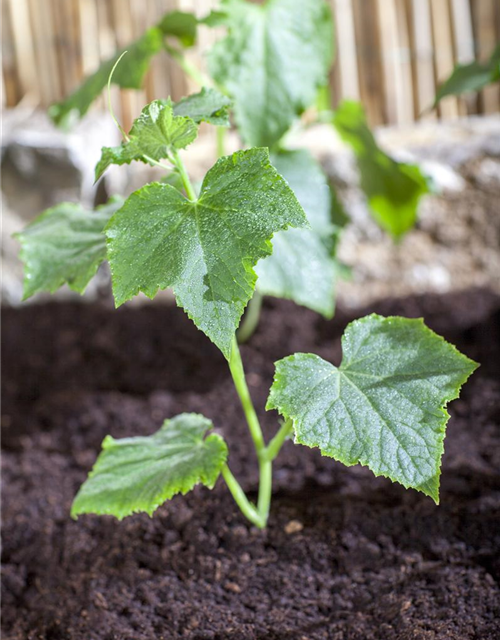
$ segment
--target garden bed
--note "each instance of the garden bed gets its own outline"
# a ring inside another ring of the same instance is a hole
[[[140,514],[119,522],[110,517],[82,516],[76,523],[69,518],[70,501],[92,465],[105,434],[121,437],[155,432],[165,418],[184,411],[197,411],[211,417],[229,444],[231,469],[250,493],[257,483],[255,457],[224,358],[178,309],[168,305],[130,307],[115,311],[104,306],[63,303],[8,309],[4,311],[3,442],[3,627],[5,640],[38,639],[62,640],[229,639],[339,639],[360,640],[495,639],[500,633],[500,297],[481,289],[441,296],[426,296],[378,302],[355,316],[374,310],[385,315],[424,316],[428,325],[482,364],[451,407],[439,507],[422,495],[402,488],[359,467],[346,468],[312,450],[287,442],[275,466],[273,503],[268,528],[261,532],[245,522],[221,480],[212,492],[202,487],[161,507],[153,518]],[[242,352],[255,405],[262,410],[273,377],[273,361],[297,351],[310,351],[339,363],[341,332],[354,315],[341,309],[330,323],[288,302],[270,300],[265,304],[261,326]],[[275,431],[276,414],[260,411],[268,437]]]

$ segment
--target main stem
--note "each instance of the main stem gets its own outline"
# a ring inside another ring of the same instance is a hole
[[[229,365],[231,373],[247,422],[257,455],[259,463],[259,487],[257,507],[257,511],[261,519],[262,524],[257,526],[264,527],[267,522],[269,512],[272,488],[272,461],[266,454],[266,446],[260,425],[250,394],[246,381],[240,353],[236,337],[233,340],[230,360]]]
[[[259,466],[259,487],[257,505],[251,503],[227,465],[222,468],[222,475],[234,499],[245,517],[259,528],[264,528],[267,523],[270,506],[272,487],[272,463],[292,428],[290,420],[286,422],[271,441],[268,447],[266,446],[260,424],[249,392],[236,336],[233,336],[231,354],[229,361],[229,367],[247,422],[257,455]],[[184,164],[178,153],[174,152],[172,158],[172,162],[179,172],[188,198],[193,201],[197,199],[195,191],[190,180]]]

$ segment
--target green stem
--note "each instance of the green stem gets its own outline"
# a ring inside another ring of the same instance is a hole
[[[232,376],[247,422],[257,455],[259,463],[259,487],[257,511],[261,523],[256,525],[262,527],[266,525],[269,513],[272,489],[272,462],[265,458],[266,447],[260,425],[249,391],[246,381],[242,362],[236,337],[233,340],[230,360],[229,365]]]
[[[204,74],[193,64],[186,58],[182,52],[165,42],[164,44],[164,48],[167,52],[179,65],[184,72],[197,84],[201,87],[206,86],[211,86],[212,83],[209,77]]]
[[[249,501],[237,480],[233,475],[228,466],[224,465],[222,469],[222,475],[235,501],[243,514],[247,519],[261,529],[265,526],[266,522],[261,516],[255,506]]]
[[[157,166],[167,171],[172,171],[171,167],[160,162],[155,160],[149,156],[147,155],[143,155],[142,157],[149,163],[153,165]]]
[[[252,298],[249,303],[241,324],[237,332],[237,337],[239,344],[242,344],[249,340],[255,331],[259,322],[261,309],[263,300],[263,297],[256,289]]]
[[[287,419],[281,426],[279,430],[269,443],[265,451],[265,458],[271,462],[276,458],[283,444],[287,438],[292,433],[293,429],[293,423],[291,419]]]
[[[269,514],[272,491],[272,462],[267,460],[260,458],[259,463],[259,480],[258,507],[258,512],[263,522],[263,528],[267,523]]]
[[[179,172],[187,197],[192,201],[196,201],[197,199],[196,193],[193,187],[184,164],[178,152],[176,150],[173,154],[173,162]]]
[[[216,146],[217,158],[220,158],[226,155],[225,152],[225,142],[226,128],[218,126],[216,129]]]
[[[234,336],[232,344],[231,354],[229,362],[230,371],[247,421],[257,454],[260,458],[261,451],[265,449],[265,443],[260,425],[247,385],[238,344]]]

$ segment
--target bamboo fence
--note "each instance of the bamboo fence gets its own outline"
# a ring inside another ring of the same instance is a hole
[[[334,105],[343,98],[361,99],[364,104],[371,124],[403,124],[415,121],[432,102],[439,82],[449,74],[456,63],[487,59],[500,38],[500,0],[330,0],[335,15],[337,51],[336,60],[331,75],[331,91]],[[204,15],[217,4],[216,0],[2,0],[2,107],[13,107],[20,103],[43,108],[69,94],[86,74],[90,73],[119,47],[125,46],[166,12],[177,8]],[[169,95],[176,99],[194,88],[176,64],[163,53],[154,60],[141,92],[115,90],[114,94],[115,108],[125,125],[129,124],[148,100]],[[425,118],[452,118],[467,114],[500,112],[500,90],[498,85],[487,88],[477,96],[444,99],[437,112],[426,113]],[[204,55],[217,35],[206,28],[200,28],[198,45],[188,53],[193,62],[203,65]],[[104,106],[101,98],[96,107]]]

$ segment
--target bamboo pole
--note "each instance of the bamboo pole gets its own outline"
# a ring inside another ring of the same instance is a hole
[[[453,41],[451,29],[451,15],[449,9],[448,0],[431,0],[431,10],[434,42],[436,73],[439,83],[443,81],[450,75],[453,70],[454,66]],[[440,103],[439,110],[442,116],[446,118],[454,118],[458,116],[458,107],[456,98],[452,97],[444,98]]]
[[[351,0],[334,0],[334,8],[336,19],[336,33],[338,62],[340,74],[341,97],[359,100],[360,94],[358,68],[353,8]]]
[[[23,97],[30,93],[36,103],[37,97],[33,89],[36,85],[36,64],[32,38],[30,33],[29,12],[28,6],[26,0],[12,0],[8,3],[4,0],[3,5],[7,10],[7,4],[10,11],[11,39],[13,46],[15,55],[17,75],[16,80],[18,84],[17,92]],[[2,39],[4,43],[9,40],[8,36]]]
[[[384,70],[387,111],[387,116],[389,123],[406,123],[413,121],[413,113],[411,77],[411,70],[408,49],[408,39],[407,28],[399,13],[398,3],[394,0],[378,0],[377,5],[380,27],[381,39],[384,44],[383,58],[382,62]]]
[[[465,64],[474,60],[474,40],[471,11],[469,0],[451,0],[452,19],[455,48],[455,57],[456,63]],[[475,96],[465,96],[458,99],[458,107],[460,115],[466,115],[476,110],[477,101]]]
[[[431,15],[429,0],[411,0],[411,18],[413,30],[414,54],[414,68],[416,104],[417,117],[432,104],[434,100],[436,92],[436,85],[434,71],[434,54]],[[425,113],[425,118],[435,119],[436,115],[434,111]]]
[[[353,0],[353,8],[356,42],[359,43],[357,47],[358,57],[359,88],[360,96],[366,111],[368,120],[372,126],[384,123],[386,119],[386,111],[384,84],[384,72],[382,64],[382,52],[377,8],[374,2],[367,3],[362,0]]]
[[[477,56],[480,61],[487,61],[499,40],[496,29],[496,9],[498,0],[475,0],[472,6],[475,14]],[[500,92],[498,85],[484,88],[481,94],[482,113],[495,113],[499,111]]]

